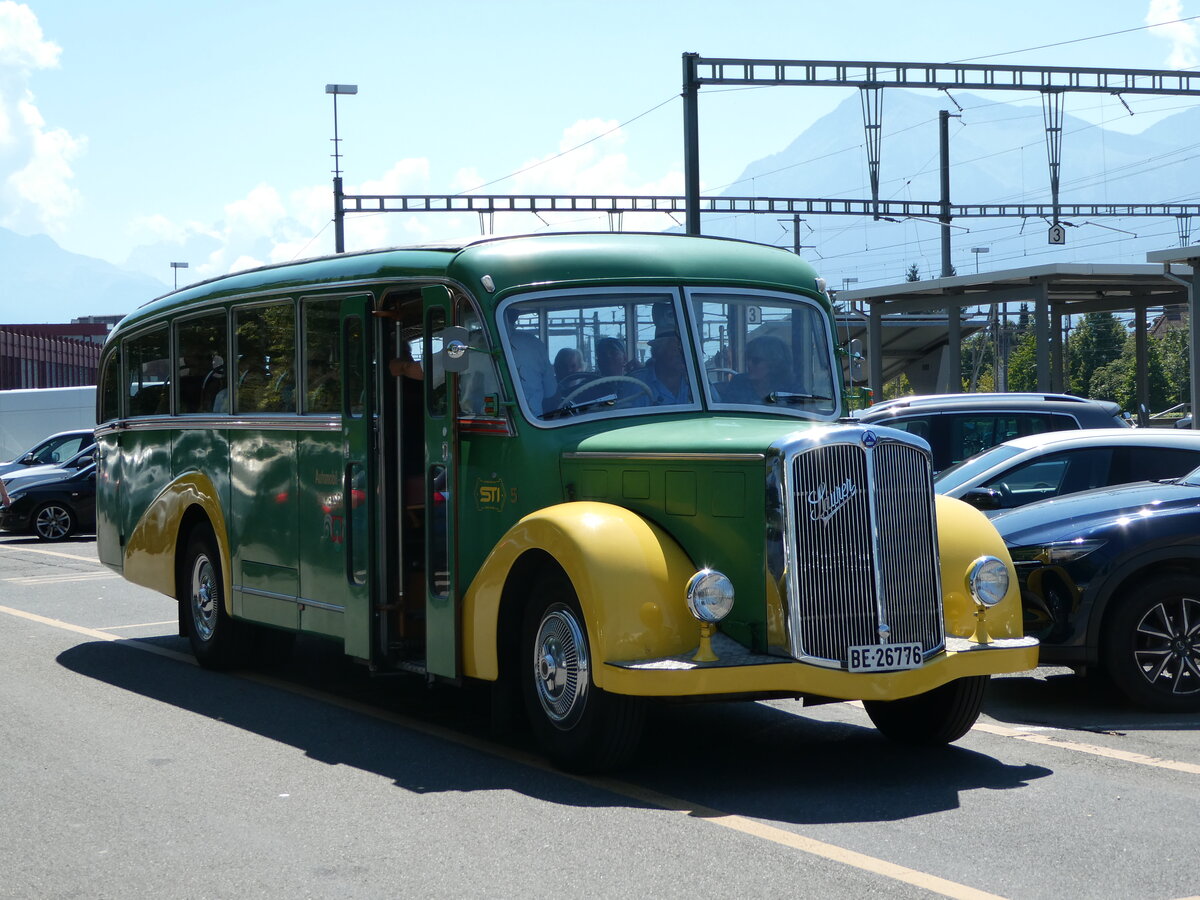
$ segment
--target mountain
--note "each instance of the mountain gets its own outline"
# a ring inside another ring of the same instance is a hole
[[[146,275],[128,271],[101,260],[66,251],[46,235],[24,236],[0,227],[0,322],[13,324],[64,323],[79,316],[126,314],[146,301],[169,291],[169,285]]]
[[[953,101],[940,93],[888,89],[883,95],[880,162],[880,200],[939,201],[939,109],[950,110],[950,202],[961,204],[1048,204],[1051,199],[1044,117],[1040,104],[998,102],[994,98],[953,91]],[[1200,152],[1200,107],[1170,116],[1133,135],[1095,125],[1069,113],[1071,108],[1094,108],[1101,102],[1092,95],[1067,95],[1062,131],[1059,203],[1142,204],[1200,202],[1200,170],[1192,161]],[[1063,262],[1145,263],[1145,252],[1179,244],[1176,219],[1144,217],[1065,219],[1068,244],[1051,248],[1046,240],[1048,222],[1041,219],[957,218],[952,236],[953,262],[961,275],[972,271],[979,259],[970,246],[988,247],[983,270]],[[852,95],[780,151],[748,163],[739,180],[722,191],[725,196],[870,199],[870,189],[860,97]],[[804,251],[835,284],[844,276],[859,276],[860,286],[901,281],[908,265],[918,261],[923,278],[936,277],[940,268],[940,229],[936,221],[875,222],[865,217],[804,215],[801,237]],[[703,232],[792,246],[788,215],[711,215],[703,217]],[[1119,106],[1111,114],[1127,115]]]

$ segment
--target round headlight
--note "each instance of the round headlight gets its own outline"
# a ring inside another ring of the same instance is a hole
[[[1010,581],[1007,567],[1000,559],[990,556],[982,556],[972,564],[967,577],[968,586],[975,601],[985,607],[991,607],[999,603],[1007,593]]]
[[[692,576],[687,585],[686,599],[688,607],[692,614],[702,622],[715,623],[720,621],[731,611],[734,600],[734,591],[731,581],[722,573],[709,569],[702,569]]]

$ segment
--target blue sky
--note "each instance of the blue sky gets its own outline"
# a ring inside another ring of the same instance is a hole
[[[254,265],[331,252],[331,103],[325,83],[356,83],[360,93],[338,103],[348,193],[447,193],[498,180],[488,192],[682,194],[681,53],[692,50],[706,56],[942,62],[972,59],[1010,64],[1183,68],[1200,64],[1199,20],[1151,29],[1145,24],[1200,16],[1200,0],[1010,0],[1006,2],[875,2],[600,0],[445,0],[441,2],[109,0],[0,1],[0,225],[24,234],[47,233],[66,249],[137,268],[171,283],[170,260],[187,260],[189,281]],[[701,90],[701,175],[706,193],[733,183],[747,163],[776,152],[849,94],[833,88],[722,90]],[[347,249],[476,235],[480,222],[473,216],[384,214],[348,218]],[[1137,131],[1154,121],[1153,109],[1180,106],[1167,97],[1130,101],[1139,115],[1130,118],[1115,100],[1075,114],[1110,119],[1116,127]],[[604,228],[605,218],[547,217],[554,228]],[[498,232],[546,228],[529,215],[496,220]],[[671,224],[659,215],[624,227],[663,228]],[[557,153],[605,135],[562,157]]]

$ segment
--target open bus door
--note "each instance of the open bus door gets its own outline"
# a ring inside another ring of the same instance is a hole
[[[425,467],[424,471],[425,513],[426,668],[428,673],[454,679],[459,678],[459,625],[460,613],[455,582],[455,549],[457,486],[457,439],[454,410],[458,376],[444,367],[442,354],[445,332],[453,324],[451,295],[447,287],[436,285],[422,289],[423,319],[423,358],[425,394]]]
[[[343,368],[341,410],[343,454],[342,485],[344,520],[344,574],[346,582],[343,637],[345,653],[368,660],[371,656],[371,637],[373,630],[373,585],[375,569],[373,508],[376,476],[372,451],[373,427],[373,383],[370,364],[374,344],[369,295],[343,299],[340,312],[340,345]]]

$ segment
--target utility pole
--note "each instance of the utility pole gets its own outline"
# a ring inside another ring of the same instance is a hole
[[[683,74],[684,156],[685,232],[689,235],[701,235],[700,212],[700,190],[698,116],[698,96],[699,84],[696,78],[696,63],[700,54],[692,52],[682,54]]]
[[[340,139],[338,135],[337,98],[340,94],[352,95],[357,94],[358,89],[357,85],[343,84],[326,84],[325,92],[333,96],[334,144],[333,156],[335,165],[333,184],[335,239],[335,253],[343,253],[345,249],[344,238],[344,196],[340,165]]]
[[[939,110],[940,195],[941,213],[938,218],[941,223],[941,277],[950,277],[953,269],[951,258],[951,245],[950,184],[948,122],[951,117],[959,118],[960,114],[952,114],[947,110]]]

